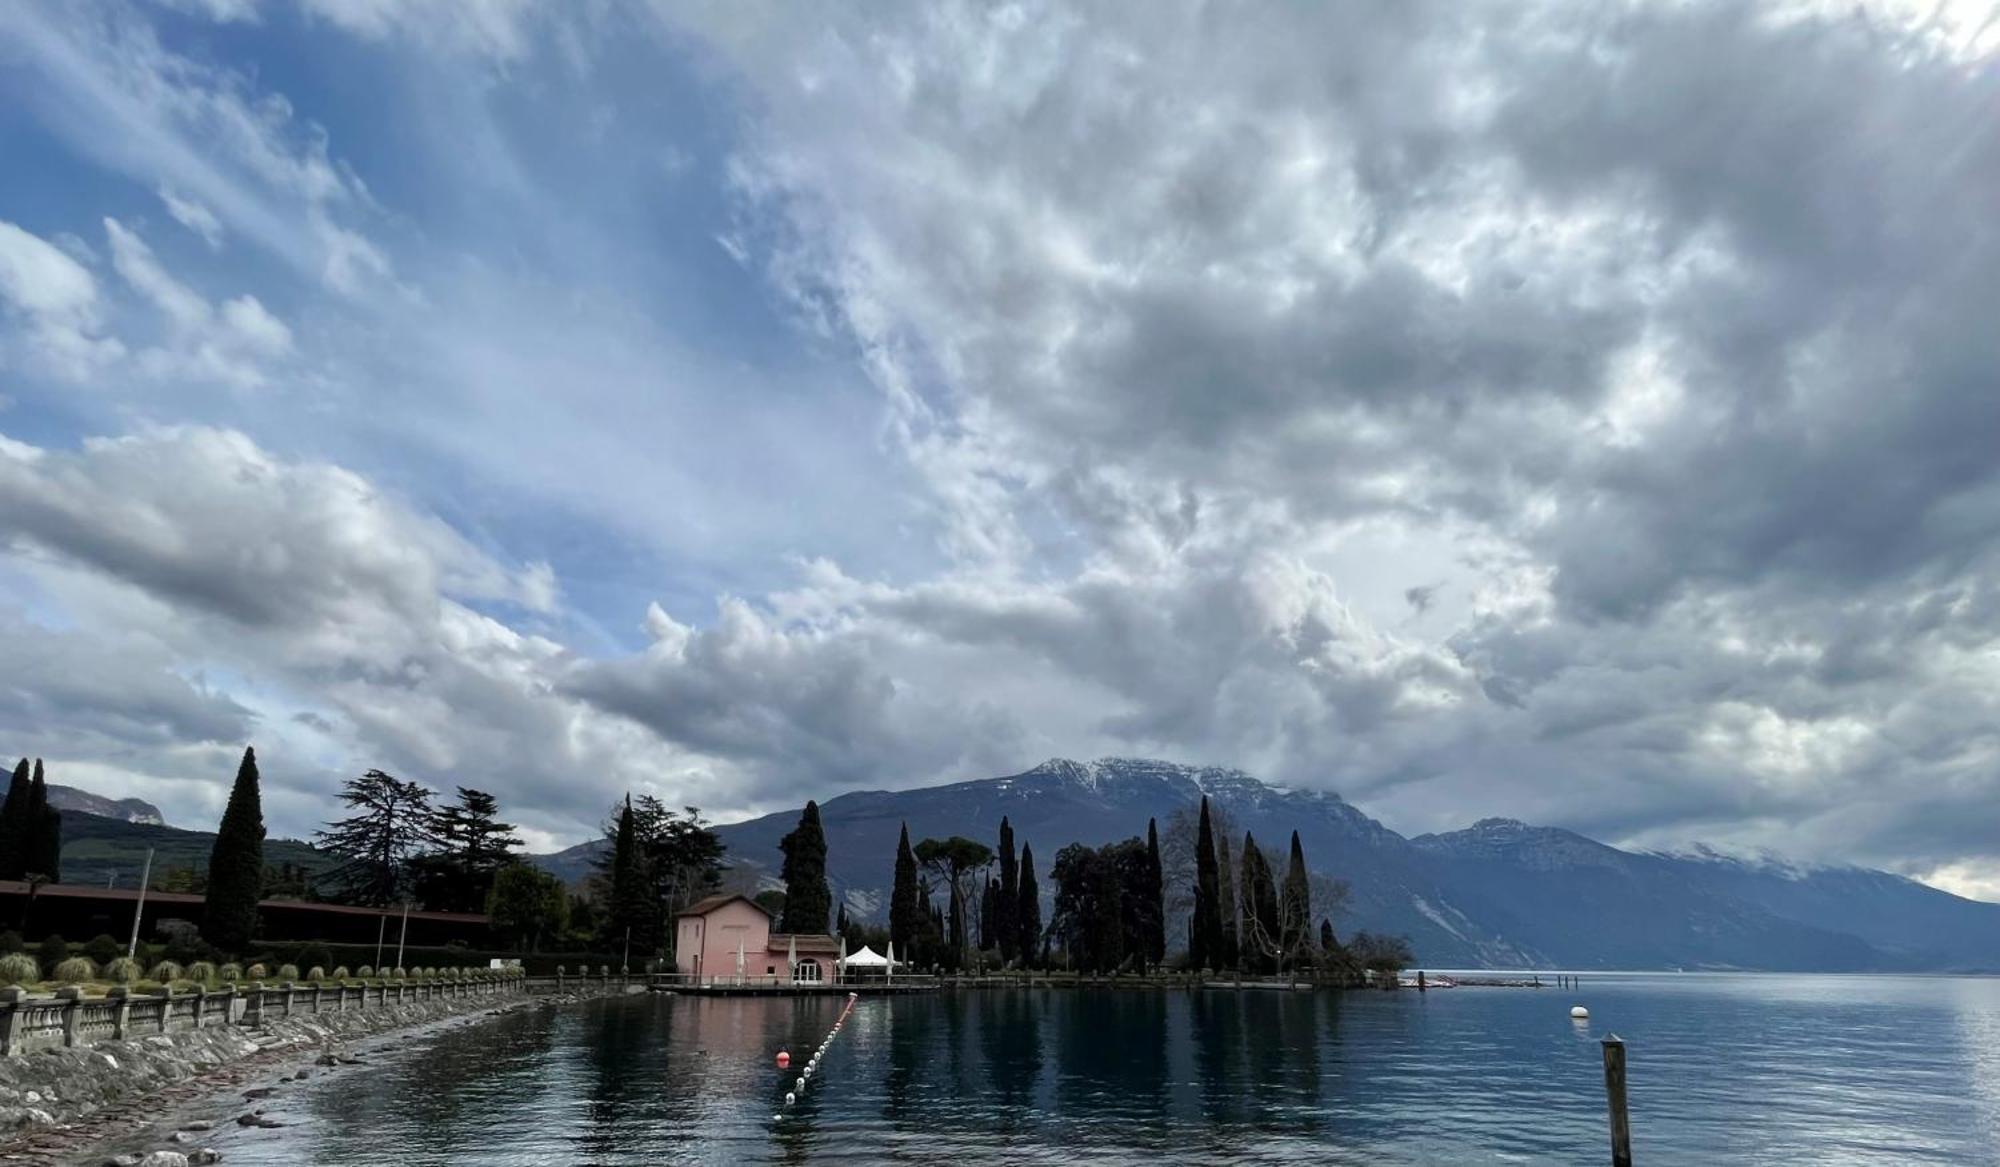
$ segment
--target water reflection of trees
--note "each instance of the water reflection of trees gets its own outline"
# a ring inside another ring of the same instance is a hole
[[[1329,1100],[1323,1097],[1322,1034],[1325,1010],[1339,1008],[1329,993],[1202,991],[1191,1001],[1191,1021],[1203,1116],[1212,1126],[1297,1135],[1321,1135],[1331,1126]]]

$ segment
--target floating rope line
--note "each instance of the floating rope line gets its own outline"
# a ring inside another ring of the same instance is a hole
[[[807,1093],[811,1081],[817,1072],[820,1062],[852,1012],[858,1000],[858,993],[850,992],[843,1008],[830,1030],[819,1044],[784,1097],[784,1106],[788,1109],[794,1106],[799,1098]],[[781,1071],[789,1069],[792,1060],[789,1052],[781,1050],[777,1055],[776,1064]],[[785,1116],[782,1112],[773,1116],[774,1120],[780,1120]]]

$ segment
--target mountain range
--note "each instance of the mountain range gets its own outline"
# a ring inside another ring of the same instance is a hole
[[[1144,833],[1150,817],[1165,831],[1170,817],[1206,797],[1279,856],[1296,829],[1313,872],[1346,881],[1351,898],[1333,922],[1341,935],[1362,929],[1407,936],[1420,961],[1430,967],[1663,968],[1811,971],[2000,971],[2000,905],[1965,899],[1891,873],[1848,866],[1809,867],[1733,858],[1704,850],[1675,854],[1624,851],[1562,829],[1491,818],[1459,831],[1405,838],[1330,792],[1280,789],[1233,769],[1115,758],[1086,763],[1057,758],[1020,774],[904,791],[859,791],[821,802],[830,883],[852,913],[872,921],[884,916],[898,830],[907,822],[913,839],[959,834],[993,844],[1004,815],[1019,841],[1033,845],[1045,897],[1055,852],[1072,841],[1096,845]],[[740,883],[776,886],[779,839],[797,824],[796,810],[718,827]],[[583,878],[602,840],[535,860],[567,880]]]

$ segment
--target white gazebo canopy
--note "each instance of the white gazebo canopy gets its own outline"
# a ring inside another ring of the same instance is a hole
[[[873,951],[871,947],[865,946],[858,951],[850,954],[846,957],[845,968],[887,968],[890,962],[887,958]],[[898,960],[897,965],[906,963]]]

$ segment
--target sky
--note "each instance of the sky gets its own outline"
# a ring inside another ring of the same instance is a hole
[[[209,826],[246,743],[257,747],[271,831],[302,835],[332,816],[338,783],[367,769],[494,792],[537,848],[581,841],[628,789],[729,820],[835,794],[1015,773],[1049,757],[1145,756],[1232,766],[1288,786],[1334,790],[1406,834],[1503,814],[1641,848],[1691,846],[1885,867],[1964,893],[2000,899],[2000,73],[2000,16],[1968,0],[1041,4],[566,0],[30,0],[0,6],[0,753],[45,757],[51,780],[157,803],[174,824]]]

